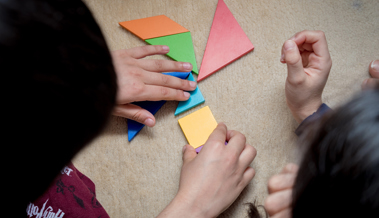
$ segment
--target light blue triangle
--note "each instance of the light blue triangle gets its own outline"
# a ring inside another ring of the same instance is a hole
[[[186,101],[180,101],[177,108],[175,112],[175,116],[180,114],[196,106],[205,102],[205,100],[200,90],[197,85],[195,90],[190,92],[190,98]],[[188,80],[192,81],[196,81],[191,73],[188,78]]]

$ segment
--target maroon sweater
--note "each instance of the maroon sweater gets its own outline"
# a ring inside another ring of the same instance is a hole
[[[27,217],[44,218],[89,217],[104,218],[109,217],[105,210],[97,200],[95,192],[95,184],[90,179],[80,172],[71,163],[62,169],[61,173],[54,181],[47,191],[35,201],[29,204],[26,210],[27,214]]]

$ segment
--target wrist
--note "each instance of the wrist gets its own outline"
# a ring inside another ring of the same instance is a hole
[[[178,193],[170,203],[157,217],[158,218],[169,218],[173,217],[174,218],[179,217],[184,218],[189,217],[198,217],[200,218],[205,217],[197,207],[187,201],[186,198],[183,197]]]
[[[316,101],[315,101],[312,103],[305,106],[299,107],[293,107],[287,102],[288,105],[294,118],[299,124],[303,122],[303,120],[315,113],[322,104],[322,100],[320,99]]]

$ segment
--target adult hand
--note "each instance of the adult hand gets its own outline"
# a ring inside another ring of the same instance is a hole
[[[287,164],[284,168],[280,174],[275,175],[271,177],[268,183],[268,187],[269,195],[266,199],[265,204],[265,208],[271,218],[292,218],[292,190],[297,174],[298,170],[298,166],[294,164]]]
[[[256,155],[256,150],[250,145],[246,144],[246,139],[244,135],[236,131],[228,130],[225,124],[220,123],[210,136],[199,154],[197,154],[194,148],[187,144],[183,149],[183,163],[180,180],[179,191],[174,199],[158,217],[216,217],[231,205],[255,175],[254,169],[249,166]],[[225,146],[225,141],[229,142]]]
[[[188,100],[190,94],[184,91],[193,91],[196,87],[196,82],[185,80],[170,76],[161,74],[160,72],[188,72],[192,70],[192,66],[190,63],[178,62],[167,60],[163,60],[141,59],[148,56],[160,54],[165,54],[169,52],[169,46],[158,46],[150,45],[130,49],[113,51],[111,53],[117,77],[118,90],[117,95],[117,105],[114,110],[113,114],[119,116],[134,120],[151,127],[155,125],[155,117],[148,111],[130,103],[138,101],[149,101],[172,100],[183,101]]]
[[[363,90],[376,89],[374,88],[379,89],[379,60],[374,60],[376,61],[372,61],[369,67],[369,72],[372,78],[367,79],[363,81],[362,86],[362,88]]]
[[[315,112],[322,103],[322,93],[328,78],[329,73],[332,65],[332,61],[329,52],[325,34],[321,31],[303,31],[296,34],[284,43],[282,50],[282,54],[281,63],[287,63],[288,73],[285,88],[287,104],[297,122],[300,123],[307,117]]]

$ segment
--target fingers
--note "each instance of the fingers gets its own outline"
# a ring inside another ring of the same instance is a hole
[[[282,173],[288,173],[297,174],[298,170],[299,170],[299,166],[295,164],[291,163],[288,164],[283,168]]]
[[[370,75],[372,78],[367,79],[363,81],[361,87],[362,85],[362,90],[379,89],[379,60],[374,60],[376,61],[372,61],[369,67],[369,71]]]
[[[289,189],[282,191],[271,194],[268,196],[265,202],[265,206],[266,210],[270,216],[271,216],[281,211],[289,208],[291,204],[292,200],[292,189]]]
[[[135,96],[135,101],[153,101],[168,100],[185,101],[189,99],[190,95],[190,93],[175,89],[161,86],[150,85],[146,85],[143,92],[139,92],[139,96]]]
[[[366,90],[379,89],[379,79],[370,78],[368,79],[367,79],[363,81],[361,86],[362,88],[362,90]]]
[[[245,147],[242,152],[239,158],[240,164],[242,167],[244,169],[250,165],[256,157],[257,153],[256,149],[252,146],[247,144],[245,144]]]
[[[374,60],[376,61],[372,61],[369,68],[369,72],[372,78],[379,79],[379,60]]]
[[[292,83],[300,83],[304,81],[306,77],[306,75],[304,71],[302,60],[298,47],[295,42],[291,40],[288,40],[284,43],[283,48],[283,60],[287,63],[288,73],[288,81]]]
[[[254,178],[255,174],[255,170],[253,168],[249,167],[246,168],[241,181],[239,185],[240,185],[241,190],[242,192],[242,189],[246,187],[251,181]]]
[[[293,186],[296,178],[296,174],[277,174],[279,175],[275,175],[270,178],[268,184],[268,190],[270,194],[276,192],[288,189],[291,189]]]
[[[288,208],[289,209],[285,209],[279,212],[272,216],[270,217],[273,218],[292,218],[292,210]]]
[[[119,52],[125,52],[125,54],[137,59],[143,58],[147,56],[161,54],[167,54],[169,51],[170,50],[168,46],[156,45],[148,45],[146,46],[136,47],[134,48],[122,50],[119,50]]]
[[[148,111],[136,105],[130,104],[126,104],[124,105],[120,105],[116,106],[113,112],[113,115],[122,117],[133,120],[140,123],[144,124],[152,128],[155,124],[155,119],[153,115]]]
[[[211,134],[208,139],[207,142],[209,141],[216,142],[221,142],[224,147],[226,145],[224,144],[226,140],[227,128],[225,124],[223,123],[219,123],[215,129]]]
[[[193,160],[197,155],[196,151],[195,150],[192,146],[187,144],[183,148],[183,152],[182,150],[183,154],[182,158],[183,160],[183,165],[184,165]]]
[[[241,133],[237,131],[232,130],[230,133],[230,137],[228,140],[228,150],[232,150],[234,151],[236,155],[240,156],[245,147],[246,143],[246,137]]]
[[[172,88],[177,89],[183,90],[192,91],[196,89],[197,83],[193,81],[185,80],[172,76],[162,74],[158,73],[145,72],[144,77],[143,75],[145,84]]]
[[[191,63],[183,62],[178,62],[170,60],[152,59],[140,59],[136,62],[139,67],[140,67],[148,71],[155,72],[187,72],[191,71],[193,67]]]
[[[289,40],[293,40],[298,46],[305,45],[305,47],[308,51],[313,50],[313,51],[316,55],[320,57],[329,58],[330,56],[326,39],[324,32],[320,31],[310,31],[306,30],[296,34]],[[307,44],[311,44],[312,45],[311,50]]]

